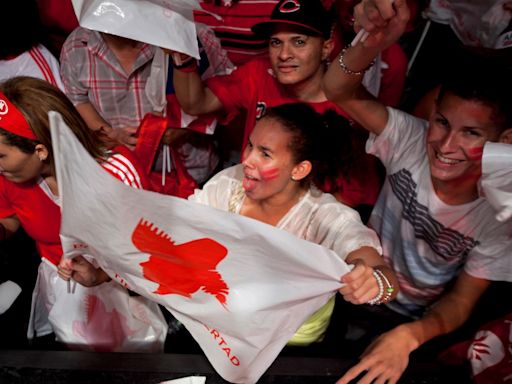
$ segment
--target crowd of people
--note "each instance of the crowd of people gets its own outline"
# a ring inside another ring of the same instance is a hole
[[[343,288],[300,327],[283,352],[308,355],[326,352],[359,360],[337,382],[343,384],[358,378],[360,383],[396,383],[416,355],[432,360],[456,341],[448,337],[466,325],[492,284],[512,280],[511,240],[512,222],[496,220],[496,212],[479,190],[483,149],[486,142],[512,143],[511,63],[484,47],[463,48],[446,58],[433,51],[416,66],[425,70],[427,59],[445,67],[442,74],[426,76],[432,81],[415,89],[414,81],[408,83],[407,34],[415,33],[419,15],[430,4],[410,1],[298,0],[262,1],[263,7],[255,7],[244,0],[204,2],[204,13],[197,12],[198,29],[201,60],[142,42],[75,25],[55,44],[44,38],[44,16],[52,1],[9,2],[10,14],[25,14],[30,27],[4,32],[12,37],[0,53],[0,241],[24,232],[31,238],[42,261],[32,284],[18,283],[20,257],[34,257],[31,250],[6,256],[0,282],[0,325],[16,310],[22,292],[35,286],[29,317],[18,324],[37,340],[53,336],[49,313],[57,295],[49,281],[58,277],[91,288],[111,281],[111,277],[86,256],[63,261],[59,234],[60,202],[47,112],[57,110],[85,148],[109,173],[134,188],[153,189],[146,170],[141,168],[136,153],[138,127],[148,113],[161,113],[147,92],[155,66],[169,60],[165,114],[168,128],[160,145],[170,145],[199,187],[187,199],[266,223],[333,250],[354,269],[340,278]],[[503,1],[500,10],[512,20],[511,2]],[[505,51],[506,30],[494,34]],[[165,162],[159,154],[152,168],[159,170]],[[222,23],[210,13],[217,9],[226,17]],[[435,14],[435,0],[427,11]],[[178,321],[165,313],[170,324]],[[2,346],[16,347],[15,340]],[[503,303],[503,314],[511,309]],[[235,25],[243,18],[244,28]]]

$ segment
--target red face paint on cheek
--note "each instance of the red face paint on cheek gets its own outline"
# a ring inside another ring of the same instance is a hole
[[[280,169],[276,167],[272,167],[274,168],[270,168],[262,170],[261,169],[260,175],[261,173],[261,178],[266,181],[269,181],[274,179],[277,178],[280,172]]]
[[[476,147],[467,149],[467,155],[470,160],[475,161],[479,161],[482,159],[483,153],[483,146],[481,147]]]

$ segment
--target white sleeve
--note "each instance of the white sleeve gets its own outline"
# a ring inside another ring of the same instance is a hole
[[[386,127],[379,135],[371,134],[366,143],[366,151],[378,157],[386,168],[389,173],[393,173],[399,169],[412,167],[418,160],[422,160],[426,150],[425,138],[428,122],[393,108],[387,107],[388,113],[388,121]]]

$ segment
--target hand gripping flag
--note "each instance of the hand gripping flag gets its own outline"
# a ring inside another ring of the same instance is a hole
[[[226,380],[237,383],[255,383],[304,321],[331,298],[341,286],[340,277],[348,271],[347,265],[332,251],[261,222],[174,197],[128,187],[104,171],[87,153],[57,113],[50,112],[50,123],[62,209],[61,237],[65,258],[84,253],[92,255],[103,269],[115,280],[126,287],[164,306],[183,323],[198,342],[215,369]]]

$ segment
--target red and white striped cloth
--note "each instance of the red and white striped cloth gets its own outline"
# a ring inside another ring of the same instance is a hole
[[[236,65],[242,64],[255,57],[267,55],[268,49],[268,43],[266,39],[254,35],[251,28],[254,24],[268,20],[275,5],[277,4],[278,0],[238,0],[240,1],[232,2],[230,6],[222,5],[217,5],[213,2],[203,1],[201,5],[205,12],[195,11],[194,16],[195,21],[205,24],[212,28],[216,35],[221,41],[222,47],[226,50],[231,61]],[[218,15],[220,18],[213,16]]]
[[[59,63],[55,57],[50,52],[47,48],[42,45],[32,46],[31,49],[13,58],[5,60],[0,60],[0,80],[2,80],[18,76],[29,76],[39,78],[47,81],[63,90],[64,89],[60,75]]]
[[[135,188],[144,189],[143,182],[139,173],[134,165],[127,157],[119,153],[115,153],[108,158],[105,162],[101,164],[104,169],[120,180],[127,185]]]

